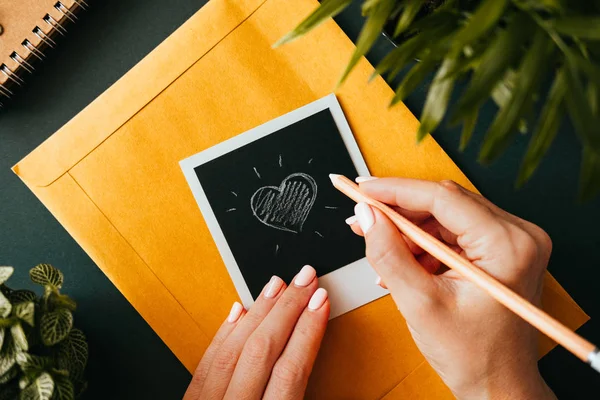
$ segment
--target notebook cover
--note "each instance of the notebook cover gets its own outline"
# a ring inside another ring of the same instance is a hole
[[[178,164],[180,160],[279,116],[327,95],[336,83],[355,46],[332,20],[326,23],[306,37],[274,51],[270,46],[298,23],[318,4],[316,0],[212,0],[114,85],[13,168],[24,181],[140,313],[188,369],[192,372],[237,295]],[[421,398],[428,393],[439,398],[452,398],[446,388],[425,362],[389,295],[331,321],[306,396],[328,398]],[[432,180],[452,179],[475,191],[474,187],[430,136],[418,147],[414,138],[419,123],[405,106],[387,107],[393,92],[381,77],[368,84],[372,68],[364,58],[343,87],[336,93],[370,170],[377,176],[407,176]],[[545,309],[575,330],[589,318],[548,273],[543,300]],[[539,346],[542,355],[555,345],[546,339]]]

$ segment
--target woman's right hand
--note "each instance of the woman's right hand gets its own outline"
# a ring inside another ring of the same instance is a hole
[[[455,271],[447,269],[404,236],[384,214],[363,202],[355,207],[356,218],[349,221],[354,232],[365,237],[367,258],[381,278],[381,284],[388,288],[403,316],[417,345],[430,364],[459,399],[509,398],[514,399],[555,399],[554,395],[540,376],[537,366],[537,332],[532,327]],[[551,240],[541,228],[506,212],[479,195],[472,193],[451,181],[435,182],[397,178],[359,179],[361,192],[395,207],[399,212],[454,249],[471,262],[533,303],[539,305],[544,275],[551,251]]]

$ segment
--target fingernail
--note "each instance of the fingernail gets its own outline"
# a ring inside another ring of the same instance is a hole
[[[355,205],[355,213],[359,224],[364,234],[366,234],[373,225],[375,221],[374,214],[371,208],[368,204],[362,202]]]
[[[267,285],[264,295],[265,298],[272,298],[276,296],[282,288],[283,284],[284,283],[282,279],[277,276],[273,276]]]
[[[328,297],[327,291],[322,288],[318,288],[312,296],[309,302],[308,306],[309,310],[314,311],[315,311],[322,307]]]
[[[314,268],[308,265],[305,265],[301,270],[296,277],[294,281],[294,284],[299,287],[306,287],[312,282],[316,275],[316,272]]]
[[[377,276],[376,281],[375,280],[376,285],[380,285],[381,283],[381,277],[379,276]]]
[[[235,302],[233,305],[231,310],[227,319],[229,323],[233,323],[237,322],[241,315],[244,308],[243,307],[239,302]]]
[[[357,220],[356,215],[355,217],[354,215],[350,217],[345,220],[346,224],[351,225],[352,225],[357,222]]]
[[[361,183],[378,179],[377,177],[369,176],[360,176],[354,179],[356,183]]]

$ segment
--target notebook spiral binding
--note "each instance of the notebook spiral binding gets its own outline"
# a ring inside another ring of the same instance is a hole
[[[56,47],[57,43],[57,36],[65,36],[67,33],[67,26],[78,21],[78,13],[89,8],[89,4],[84,0],[73,0],[70,7],[65,6],[64,0],[55,2],[54,7],[60,14],[60,18],[58,20],[49,14],[45,15],[39,25],[35,26],[31,31],[39,40],[38,44],[33,44],[29,39],[25,39],[21,44],[22,48],[15,50],[10,54],[10,58],[14,61],[17,67],[12,69],[3,62],[0,66],[0,73],[6,78],[3,83],[0,83],[0,108],[3,108],[7,101],[13,97],[17,88],[21,86],[25,83],[25,76],[34,72],[36,64],[44,59],[48,50]],[[42,30],[41,26],[47,28]]]

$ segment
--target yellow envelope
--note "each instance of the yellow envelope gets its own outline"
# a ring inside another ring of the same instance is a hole
[[[177,162],[181,160],[330,93],[355,47],[333,20],[326,23],[310,35],[278,50],[270,46],[318,5],[317,0],[212,0],[128,73],[67,124],[13,168],[24,181],[140,313],[188,369],[192,372],[237,295],[226,269]],[[388,296],[331,321],[306,395],[321,398],[416,398],[451,398],[451,394],[423,359],[411,338],[404,321]],[[377,176],[407,176],[434,180],[452,179],[474,190],[473,186],[431,137],[420,146],[414,145],[418,121],[404,105],[388,109],[392,91],[381,77],[367,84],[372,67],[363,59],[337,95],[370,170]],[[574,329],[589,319],[553,278],[548,275],[543,300],[545,309]],[[540,355],[548,351],[553,345],[547,338],[541,342]]]

